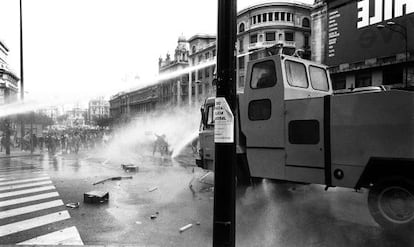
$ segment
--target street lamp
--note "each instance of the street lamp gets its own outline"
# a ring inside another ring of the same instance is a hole
[[[408,61],[408,38],[407,27],[403,25],[396,23],[392,21],[388,21],[384,24],[378,24],[377,27],[379,29],[386,28],[392,31],[400,34],[404,38],[405,44],[405,61],[404,65],[405,75],[405,83],[404,81],[405,87],[408,87],[408,69],[407,65]],[[400,28],[402,30],[400,30],[392,28],[390,27],[395,26]]]

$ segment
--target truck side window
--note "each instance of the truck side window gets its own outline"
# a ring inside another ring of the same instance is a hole
[[[306,68],[304,64],[298,62],[287,60],[286,59],[285,64],[286,74],[289,85],[296,87],[307,88],[309,84],[308,83]]]
[[[250,102],[249,101],[248,110],[248,114],[249,120],[255,121],[262,120],[266,120],[270,119],[271,115],[271,101],[268,99],[263,99],[259,100],[254,100]]]
[[[311,65],[309,68],[311,85],[314,89],[324,91],[328,91],[329,89],[328,79],[327,77],[326,70],[322,68],[314,66]]]
[[[213,118],[214,110],[214,105],[210,105],[209,107],[208,105],[207,118],[207,124],[206,128],[209,129],[214,127],[214,116]]]
[[[289,122],[288,127],[288,132],[289,142],[292,144],[318,144],[320,140],[319,123],[317,120],[293,120]]]
[[[253,65],[252,73],[250,83],[252,89],[265,88],[271,87],[275,85],[276,85],[276,74],[274,62],[271,60],[267,60],[269,61],[260,62]]]

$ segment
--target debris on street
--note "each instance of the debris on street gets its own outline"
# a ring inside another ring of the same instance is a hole
[[[185,231],[193,226],[193,224],[188,224],[184,226],[179,229],[179,231],[180,233]]]
[[[141,225],[143,223],[141,221],[137,221],[135,222],[137,225]]]
[[[135,165],[131,164],[121,164],[122,169],[123,169],[127,172],[139,172],[139,167]]]
[[[84,202],[87,203],[100,203],[107,202],[109,198],[109,192],[95,191],[89,191],[91,192],[84,193]]]
[[[153,213],[150,217],[150,219],[154,220],[155,219],[158,217],[159,213],[158,210],[157,213],[156,211],[154,215]]]
[[[200,225],[201,224],[198,220],[196,223],[196,225]]]
[[[158,189],[158,187],[151,187],[153,188],[149,188],[148,191],[148,192],[152,192]]]
[[[78,208],[80,204],[81,203],[78,202],[74,203],[68,203],[67,202],[66,207],[73,208]]]
[[[127,176],[121,177],[123,176],[116,176],[118,177],[113,177],[109,178],[93,183],[93,185],[95,185],[103,183],[107,181],[115,181],[125,179],[130,179],[134,178],[131,176]]]

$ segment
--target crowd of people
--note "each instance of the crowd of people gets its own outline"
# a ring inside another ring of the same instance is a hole
[[[50,154],[54,154],[58,152],[67,153],[78,153],[80,149],[86,150],[104,146],[109,142],[112,137],[111,133],[107,130],[83,129],[69,129],[65,130],[52,130],[45,132],[38,136],[27,131],[22,138],[11,137],[11,143],[12,147],[20,149],[24,151],[38,151],[42,152],[47,150]],[[1,138],[2,140],[1,145],[3,150],[4,143],[3,140],[5,138]]]

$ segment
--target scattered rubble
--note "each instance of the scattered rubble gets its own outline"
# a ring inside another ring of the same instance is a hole
[[[153,188],[149,188],[148,191],[148,192],[152,192],[158,189],[158,187],[151,187]]]
[[[100,203],[107,202],[109,199],[109,192],[95,191],[89,191],[91,192],[84,193],[84,203],[91,203],[95,204],[96,203]]]
[[[154,220],[155,219],[158,217],[159,213],[160,212],[155,212],[155,214],[152,214],[150,217],[150,219]]]
[[[67,202],[66,207],[73,208],[78,208],[80,204],[81,203],[78,202],[74,203],[68,203]]]
[[[187,230],[193,226],[193,224],[188,224],[184,226],[179,229],[180,234],[181,233]]]
[[[95,185],[103,183],[107,181],[115,181],[125,179],[131,179],[134,177],[130,176],[126,176],[122,177],[120,176],[116,176],[118,177],[113,177],[109,178],[93,183],[93,185]]]
[[[139,167],[135,165],[131,164],[121,164],[122,169],[123,169],[127,172],[139,172]]]

